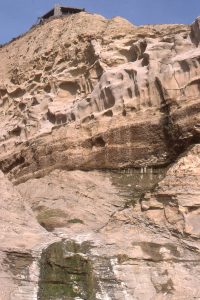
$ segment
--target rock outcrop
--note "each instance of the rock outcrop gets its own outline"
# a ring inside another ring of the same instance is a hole
[[[196,238],[200,237],[199,225],[200,219],[199,211],[200,205],[199,177],[200,157],[200,149],[199,145],[196,145],[181,157],[176,164],[169,169],[164,180],[160,182],[153,194],[147,194],[141,204],[142,210],[146,211],[147,216],[154,219],[155,209],[158,216],[160,213],[159,221],[173,231],[184,236],[190,236]]]
[[[200,24],[199,18],[191,25],[148,25],[138,27],[119,17],[109,20],[101,16],[82,12],[78,14],[54,19],[35,26],[25,34],[0,48],[1,63],[0,68],[0,189],[1,193],[0,208],[1,227],[0,248],[0,299],[5,300],[51,299],[126,300],[168,299],[173,300],[200,299],[200,228],[200,196],[199,183],[200,149],[199,145],[200,135]]]
[[[58,167],[65,167],[69,169],[118,168],[166,165],[194,139],[198,137],[198,79],[199,64],[198,59],[199,50],[191,37],[198,35],[198,28],[184,25],[160,25],[136,27],[120,17],[108,20],[100,16],[83,13],[66,18],[56,19],[34,28],[22,37],[0,49],[1,63],[0,70],[1,112],[2,117],[1,128],[1,145],[2,153],[0,157],[2,170],[18,180],[25,180],[34,174],[43,174]]]
[[[49,243],[49,236],[36,220],[29,206],[12,184],[1,172],[0,175],[0,189],[1,193],[0,204],[1,233],[0,240],[0,300],[15,299],[19,300],[26,299],[33,299],[35,292],[37,295],[37,287],[36,280],[39,273],[36,257],[38,257],[37,250],[38,252],[40,243]]]
[[[82,299],[178,299],[194,299],[200,297],[199,282],[200,271],[199,266],[200,257],[199,253],[200,245],[199,241],[187,239],[187,235],[183,236],[176,230],[176,226],[167,226],[163,221],[164,217],[159,205],[149,208],[150,215],[141,208],[142,191],[152,189],[154,181],[151,174],[142,175],[134,174],[118,174],[122,184],[117,186],[115,179],[117,174],[94,172],[87,173],[80,171],[61,171],[57,170],[40,179],[31,179],[19,185],[18,189],[23,196],[29,200],[37,218],[41,225],[65,242],[54,243],[44,250],[42,256],[39,290],[38,295],[43,299],[48,299],[52,296],[60,298],[63,294],[74,299],[78,296]],[[138,194],[133,203],[127,206],[127,198],[119,195],[124,187],[132,200],[131,191]],[[180,218],[176,212],[170,216],[178,223],[175,219]],[[82,278],[81,274],[88,274]],[[160,186],[164,185],[162,180]],[[116,184],[111,186],[111,182]]]

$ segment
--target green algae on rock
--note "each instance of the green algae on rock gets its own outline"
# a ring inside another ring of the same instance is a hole
[[[80,245],[72,241],[68,242],[61,242],[55,243],[44,250],[42,256],[40,264],[41,265],[40,282],[40,287],[38,295],[39,299],[44,300],[69,299],[67,300],[74,299],[79,296],[78,300],[79,299],[91,300],[95,299],[94,297],[94,290],[95,281],[92,270],[92,265],[89,259],[84,253],[88,251],[88,247],[90,247],[89,243],[84,243]]]

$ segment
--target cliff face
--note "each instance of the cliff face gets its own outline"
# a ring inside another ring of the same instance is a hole
[[[136,27],[119,17],[109,21],[100,16],[82,13],[62,19],[56,19],[34,28],[24,36],[0,49],[1,62],[0,71],[1,112],[1,166],[3,171],[18,179],[26,178],[33,173],[42,172],[62,166],[72,169],[114,168],[167,165],[192,140],[198,137],[198,126],[199,68],[197,40],[198,26],[172,25],[164,25]]]
[[[199,145],[200,123],[200,19],[196,20],[192,25],[152,25],[137,27],[119,17],[109,20],[97,15],[82,13],[52,20],[34,27],[23,36],[0,48],[0,167],[3,172],[0,176],[1,205],[0,210],[2,230],[0,250],[0,295],[3,300],[12,299],[86,299],[90,300],[155,299],[200,299],[199,239],[200,235],[199,198]],[[108,170],[134,168],[131,174],[115,173]],[[158,169],[173,163],[166,172]]]

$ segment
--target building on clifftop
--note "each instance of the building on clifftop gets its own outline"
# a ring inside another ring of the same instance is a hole
[[[70,15],[78,13],[85,11],[85,9],[69,7],[62,6],[58,4],[56,4],[53,9],[52,9],[44,15],[40,17],[39,18],[39,22],[41,23],[51,18],[57,18],[66,15]]]

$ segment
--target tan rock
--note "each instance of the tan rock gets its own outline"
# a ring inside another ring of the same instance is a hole
[[[199,224],[200,220],[199,216],[200,200],[199,180],[200,168],[200,149],[199,145],[195,145],[169,169],[164,180],[159,183],[159,185],[153,195],[157,201],[163,205],[166,220],[172,230],[176,229],[181,232],[197,237],[199,237]],[[149,200],[145,199],[146,204],[148,208],[157,209],[151,206],[151,199],[152,195],[150,195]],[[144,207],[141,205],[142,209]]]
[[[52,20],[33,27],[29,32],[0,48],[0,166],[5,175],[0,172],[0,217],[1,221],[0,270],[0,296],[4,300],[23,300],[42,299],[42,284],[60,284],[67,288],[69,298],[84,299],[142,300],[153,299],[179,300],[200,298],[199,240],[200,210],[199,170],[200,162],[200,146],[187,147],[199,141],[200,126],[199,101],[199,54],[199,18],[191,25],[150,25],[138,27],[119,17],[108,20],[101,16],[83,12],[78,14]],[[129,168],[142,168],[136,175],[121,178],[122,183],[130,177],[132,182],[118,185],[111,181],[113,174],[94,171],[88,173],[78,170],[111,169]],[[166,176],[152,192],[153,180],[148,178],[148,167],[167,166],[170,162],[174,163],[168,170]],[[131,190],[129,202],[123,193]],[[15,187],[8,179],[19,185]],[[141,195],[147,190],[146,197]],[[46,300],[54,296],[47,295]],[[54,288],[46,290],[53,292]],[[58,274],[53,273],[59,269]]]
[[[185,98],[190,99],[191,94],[198,98],[198,70],[192,63],[198,55],[198,50],[190,39],[190,27],[185,25],[160,25],[137,27],[119,17],[109,20],[97,15],[88,14],[84,12],[67,18],[56,19],[36,27],[20,38],[0,49],[1,63],[0,70],[1,112],[2,116],[1,127],[0,147],[2,153],[0,157],[2,169],[13,177],[23,180],[39,172],[45,173],[60,166],[84,169],[134,167],[161,165],[168,163],[177,152],[177,141],[183,144],[198,133],[198,116],[196,112],[196,120],[185,118],[183,124],[181,115],[193,102],[188,100],[184,109]],[[183,88],[187,95],[183,97]]]
[[[164,209],[153,207],[146,212],[142,212],[132,207],[125,209],[126,198],[120,195],[125,186],[118,186],[111,184],[112,174],[99,172],[67,171],[56,170],[40,179],[31,179],[17,187],[20,192],[29,202],[39,222],[54,235],[61,238],[65,241],[63,244],[51,245],[43,253],[47,255],[47,261],[51,266],[65,264],[66,259],[74,257],[74,248],[87,261],[92,262],[92,273],[93,279],[96,283],[95,288],[90,281],[88,284],[96,293],[97,299],[105,299],[109,297],[116,300],[127,299],[166,299],[183,299],[182,286],[184,285],[186,298],[192,299],[199,294],[199,242],[195,241],[192,245],[185,244],[186,241],[172,235],[167,227],[163,225],[165,218]],[[177,211],[171,211],[167,211],[169,222],[175,227],[177,220]],[[53,213],[56,217],[57,223],[52,218]],[[126,185],[126,189],[132,189],[131,187]],[[54,276],[52,272],[53,266],[49,272]],[[65,249],[63,256],[61,249]],[[61,216],[62,222],[58,221]],[[161,211],[163,214],[161,219]]]

